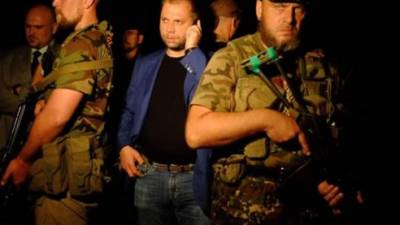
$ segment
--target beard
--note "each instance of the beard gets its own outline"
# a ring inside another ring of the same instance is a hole
[[[123,51],[125,52],[129,52],[135,50],[137,47],[137,45],[133,46],[129,45],[130,46],[123,46]]]
[[[78,24],[79,21],[82,16],[81,14],[75,16],[75,17],[68,19],[65,16],[62,12],[57,12],[56,21],[60,28],[74,28],[76,24]]]
[[[285,52],[290,52],[295,50],[299,47],[300,43],[300,39],[298,34],[288,39],[280,40],[279,40],[274,33],[270,30],[266,28],[261,27],[261,36],[264,43],[269,47],[274,47],[278,52],[287,53]]]

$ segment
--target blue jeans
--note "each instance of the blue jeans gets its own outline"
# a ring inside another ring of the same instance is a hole
[[[135,205],[137,209],[138,225],[172,225],[174,220],[180,225],[207,225],[211,224],[210,220],[204,214],[200,207],[194,200],[192,183],[193,175],[192,171],[189,172],[173,173],[166,171],[161,172],[157,171],[151,166],[143,176],[138,178],[135,185]]]

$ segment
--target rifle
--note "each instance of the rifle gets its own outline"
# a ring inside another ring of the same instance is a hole
[[[286,108],[295,110],[298,113],[297,122],[300,128],[304,133],[311,152],[311,157],[305,160],[300,166],[293,170],[289,170],[281,167],[278,193],[290,208],[288,213],[297,213],[301,218],[300,224],[323,224],[323,218],[333,218],[332,211],[315,190],[320,182],[324,180],[339,186],[344,195],[339,207],[341,208],[343,221],[353,220],[355,216],[360,216],[362,206],[356,200],[357,191],[351,183],[346,177],[344,171],[337,165],[338,151],[336,143],[332,136],[331,127],[334,121],[328,121],[324,118],[316,115],[308,110],[304,100],[298,90],[294,88],[292,78],[285,72],[280,64],[280,60],[284,57],[278,55],[272,47],[265,51],[253,56],[241,63],[242,67],[249,69],[261,78],[261,79],[274,93],[284,105]],[[270,79],[265,75],[261,69],[261,65],[268,66],[274,64],[287,83],[289,89],[298,105],[297,107],[287,100]]]
[[[16,117],[13,123],[12,129],[5,149],[1,151],[4,152],[0,157],[0,177],[3,176],[10,162],[20,151],[29,133],[31,123],[29,122],[33,121],[35,105],[38,97],[60,77],[73,72],[109,68],[113,66],[113,61],[110,59],[100,59],[102,60],[79,62],[81,63],[70,64],[62,67],[57,70],[54,70],[39,82],[31,86],[30,93],[26,99],[18,108]],[[12,184],[10,182],[4,187],[0,187],[0,207],[7,205],[15,195],[16,191]]]
[[[25,101],[18,106],[17,112],[11,128],[6,146],[1,150],[0,161],[0,177],[3,176],[8,166],[12,159],[16,157],[23,146],[27,138],[34,115],[34,110],[36,101],[38,96],[35,92],[28,95]],[[17,191],[10,180],[5,186],[0,187],[0,209],[7,209],[8,207],[16,197]]]

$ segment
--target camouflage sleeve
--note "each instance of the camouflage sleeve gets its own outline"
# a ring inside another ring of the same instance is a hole
[[[61,48],[59,56],[55,63],[55,67],[61,67],[67,65],[76,63],[89,61],[96,60],[96,52],[97,52],[95,43],[99,40],[101,33],[92,31],[92,32],[81,35],[76,36],[72,41],[68,42],[65,46]],[[63,88],[75,90],[81,92],[85,94],[91,94],[95,83],[94,78],[95,72],[92,70],[86,71],[76,72],[63,76],[56,80],[56,88]]]
[[[221,112],[232,111],[234,107],[234,89],[236,81],[236,65],[237,57],[234,53],[232,48],[228,47],[215,53],[207,65],[205,70],[203,73],[196,91],[191,103],[191,105],[200,105],[208,108],[212,110]]]

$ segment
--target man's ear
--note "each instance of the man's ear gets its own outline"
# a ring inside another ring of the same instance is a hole
[[[240,21],[235,17],[229,17],[229,19],[230,20],[226,21],[227,25],[225,25],[229,27],[228,31],[229,30],[227,35],[229,35],[228,40],[225,41],[227,41],[231,40],[231,39],[234,35],[236,32],[238,28],[239,24]]]
[[[144,35],[143,34],[139,34],[138,43],[141,44],[142,44],[144,39]]]
[[[57,32],[58,26],[58,22],[57,24],[56,21],[52,27],[52,33],[53,35]]]
[[[261,19],[262,10],[263,4],[262,6],[262,1],[258,0],[257,0],[256,5],[256,12],[257,20],[260,21]]]
[[[233,20],[233,27],[235,31],[237,30],[240,24],[240,19],[238,17],[234,17]]]

